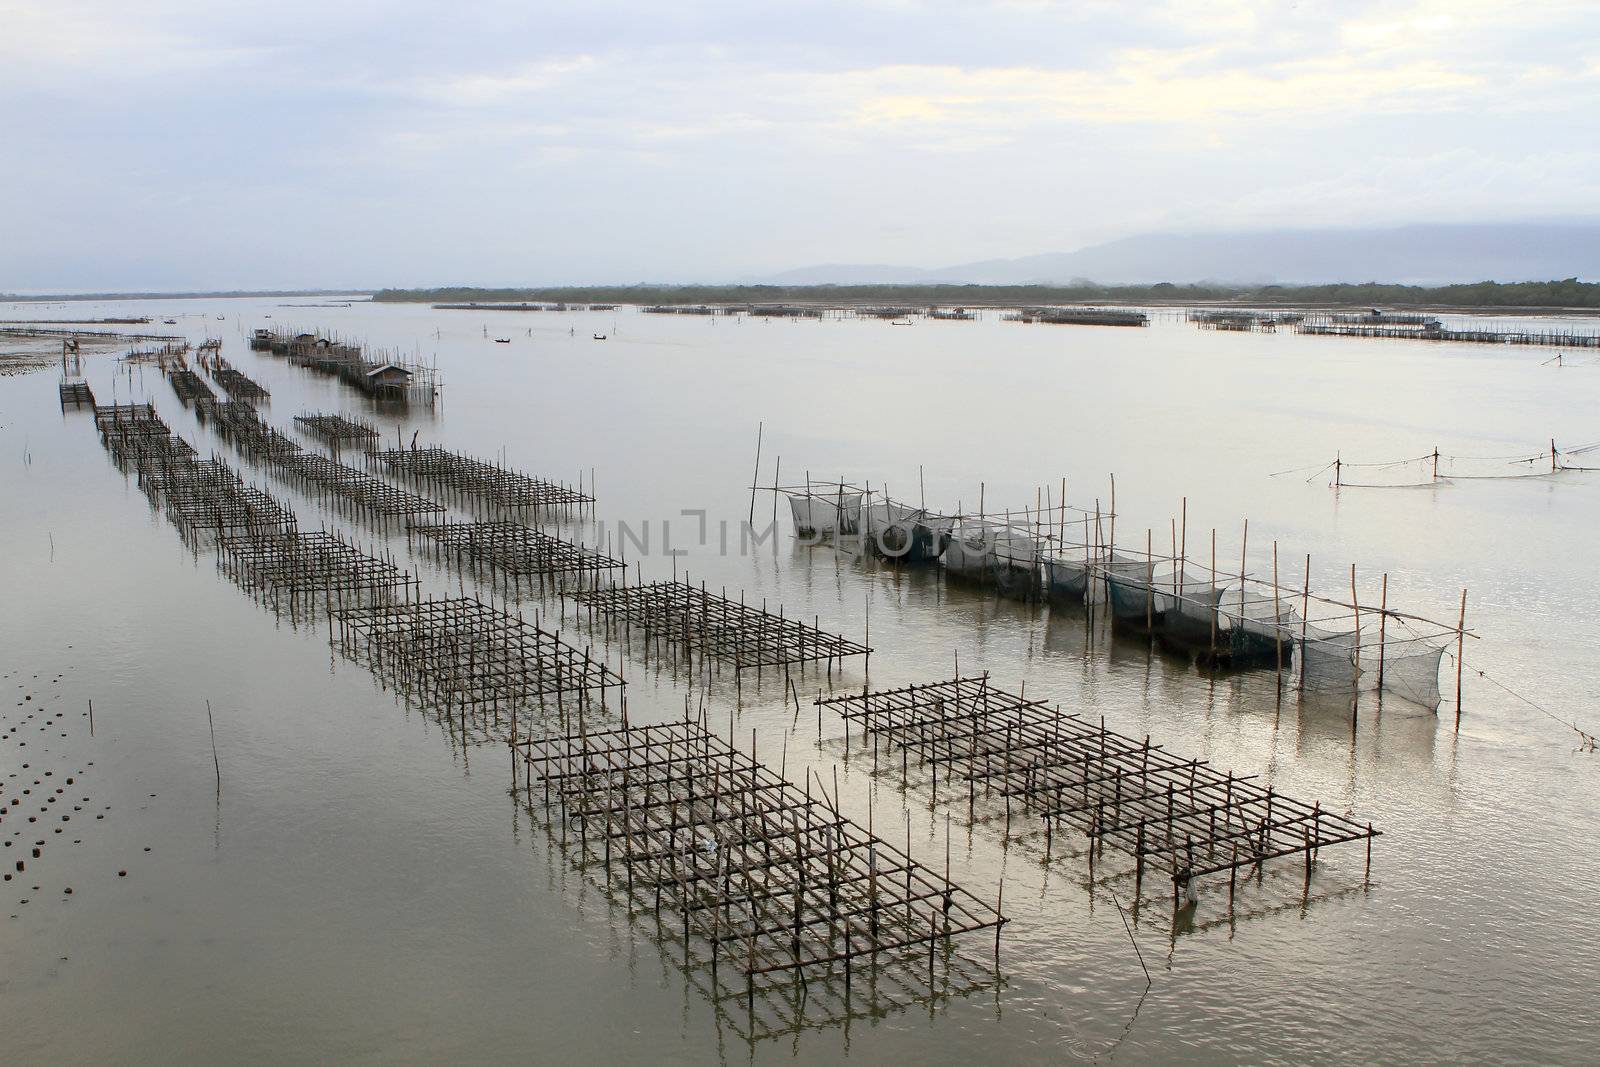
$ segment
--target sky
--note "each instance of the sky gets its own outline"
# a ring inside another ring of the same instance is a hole
[[[1146,232],[1594,217],[1600,210],[1600,4],[1431,0],[1170,3],[914,2],[504,3],[158,0],[0,0],[0,289],[192,289],[732,281],[819,263],[947,264],[1054,252]]]

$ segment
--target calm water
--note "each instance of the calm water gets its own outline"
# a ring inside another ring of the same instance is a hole
[[[750,1044],[674,966],[652,931],[571,866],[509,797],[504,748],[466,745],[329,650],[326,632],[281,624],[198,558],[109,462],[85,413],[58,412],[52,371],[0,379],[0,687],[0,776],[13,810],[0,821],[0,1037],[6,1062],[245,1062],[458,1060],[1000,1062],[1590,1061],[1600,756],[1576,753],[1576,735],[1473,672],[1592,727],[1598,690],[1600,474],[1334,493],[1324,477],[1270,475],[1331,460],[1529,453],[1595,441],[1600,366],[1540,367],[1545,350],[1203,332],[1167,318],[1141,331],[979,323],[741,322],[614,313],[494,315],[413,307],[285,308],[277,301],[219,300],[0,308],[0,316],[171,316],[191,339],[222,336],[225,357],[273,391],[266,417],[287,431],[295,413],[344,410],[553,478],[595,480],[606,530],[650,531],[645,577],[684,569],[859,638],[870,623],[874,687],[947,677],[954,660],[1111,724],[1374,822],[1383,831],[1365,887],[1360,848],[1325,850],[1307,902],[1293,860],[1241,895],[1233,922],[1213,885],[1180,931],[1157,900],[1140,914],[1136,934],[1155,981],[1149,990],[1106,889],[1091,892],[1081,857],[1001,841],[996,826],[955,827],[954,879],[991,900],[1003,872],[1007,915],[999,981],[965,995]],[[1461,731],[1453,730],[1453,679],[1439,715],[1392,702],[1348,710],[1276,699],[1270,673],[1211,678],[1072,613],[1001,602],[791,541],[722,554],[718,530],[748,517],[758,421],[764,423],[761,479],[862,478],[936,507],[1032,507],[1037,487],[1067,481],[1073,503],[1107,502],[1115,473],[1120,540],[1162,539],[1187,496],[1189,543],[1235,561],[1247,517],[1253,570],[1311,555],[1314,585],[1347,589],[1352,561],[1366,600],[1387,571],[1392,606],[1447,620],[1468,587],[1470,642]],[[943,852],[945,808],[844,751],[839,720],[799,719],[770,681],[735,707],[726,686],[712,693],[713,721],[758,731],[763,759],[840,775],[846,813],[896,823],[909,804],[918,857]],[[439,409],[400,418],[244,344],[252,327],[314,325],[437,362],[445,389]],[[158,372],[91,357],[86,372],[101,403],[150,396],[171,426],[295,503],[304,525],[317,525],[318,506],[248,464],[196,423]],[[681,714],[687,685],[629,660],[630,713],[640,722]],[[455,588],[457,578],[419,562],[429,589]],[[219,802],[205,709],[211,701],[222,784]]]

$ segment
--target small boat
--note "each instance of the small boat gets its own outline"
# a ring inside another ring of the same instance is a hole
[[[176,319],[164,319],[162,323],[169,325],[176,325]]]
[[[892,320],[890,325],[897,326],[909,326],[913,325],[913,322],[909,320]]]
[[[494,338],[495,343],[506,344],[510,343],[510,338]]]
[[[607,335],[605,334],[596,333],[592,335],[592,339],[598,341],[602,341],[607,339]]]

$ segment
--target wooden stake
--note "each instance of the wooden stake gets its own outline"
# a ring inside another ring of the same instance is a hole
[[[1272,579],[1274,602],[1274,626],[1276,661],[1276,683],[1278,693],[1281,699],[1283,681],[1283,652],[1281,607],[1279,585],[1278,554],[1278,543],[1274,539],[1272,553],[1273,572]]]
[[[211,746],[213,751],[214,765],[216,776],[216,787],[218,796],[220,797],[220,766],[216,746],[211,705],[208,699],[206,704],[208,719],[208,726],[210,733]]]

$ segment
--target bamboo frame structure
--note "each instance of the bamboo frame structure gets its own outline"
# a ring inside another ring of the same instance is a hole
[[[251,349],[287,357],[292,364],[338,378],[346,384],[376,401],[423,402],[431,405],[435,403],[439,387],[435,368],[405,360],[396,353],[369,350],[363,345],[349,342],[333,335],[292,329],[278,330],[262,328],[255,331],[249,342]],[[386,378],[386,371],[397,371],[401,378]]]
[[[209,484],[199,480],[179,482],[168,481],[158,487],[167,514],[189,540],[196,541],[204,534],[211,534],[220,540],[282,535],[294,531],[296,522],[293,511],[265,492],[243,484],[234,474],[232,483],[220,481]]]
[[[792,987],[842,977],[847,1010],[853,975],[876,981],[880,969],[909,981],[926,973],[928,990],[936,993],[935,950],[944,947],[947,969],[955,938],[993,929],[997,967],[1002,913],[984,902],[840,814],[833,799],[812,796],[809,776],[804,791],[696,722],[682,721],[512,742],[513,761],[530,812],[542,792],[544,812],[577,864],[602,870],[607,884],[653,912],[664,927],[675,914],[686,967],[709,968],[713,992],[727,967],[753,1021],[759,1003],[788,1011]]]
[[[242,587],[258,595],[276,610],[298,611],[303,607],[321,607],[329,612],[351,606],[421,599],[418,579],[388,559],[369,554],[346,542],[342,535],[323,531],[305,532],[289,529],[272,536],[224,536],[219,547],[219,566]]]
[[[337,445],[346,442],[353,442],[364,445],[372,443],[380,437],[380,433],[376,427],[367,421],[342,414],[311,413],[295,416],[294,420],[304,430],[331,444]]]
[[[59,384],[58,391],[60,406],[64,409],[69,404],[75,407],[94,407],[96,403],[94,395],[88,381],[81,379],[64,380]]]
[[[187,407],[200,402],[216,402],[216,396],[207,383],[195,372],[185,367],[170,369],[167,377],[173,390],[180,402]]]
[[[159,426],[159,432],[164,434],[171,432],[165,422],[157,416],[152,402],[140,404],[125,404],[97,405],[95,409],[95,420],[96,428],[103,431],[109,428],[127,428]]]
[[[436,446],[419,449],[395,449],[367,454],[369,465],[379,465],[392,475],[454,494],[464,499],[488,504],[517,513],[554,511],[564,513],[570,508],[594,503],[594,497],[564,484],[534,477],[510,468]]]
[[[301,445],[266,423],[252,406],[237,401],[214,405],[205,413],[216,421],[218,432],[243,454],[256,461],[267,461],[298,454],[304,451]]]
[[[624,562],[520,524],[508,522],[463,522],[448,520],[436,523],[413,523],[407,528],[408,541],[419,537],[430,543],[436,560],[445,557],[483,580],[486,570],[520,592],[524,580],[541,591],[549,589],[559,592],[598,586],[606,573],[626,568]]]
[[[350,658],[365,662],[376,675],[399,691],[446,711],[476,709],[531,713],[535,704],[542,711],[554,705],[565,725],[569,704],[581,717],[604,702],[606,690],[622,688],[623,678],[584,651],[563,642],[559,631],[551,632],[471,596],[362,606],[334,611],[337,644]]]
[[[1006,835],[1013,833],[1014,801],[1028,818],[1041,820],[1048,840],[1061,827],[1077,829],[1088,838],[1091,858],[1107,844],[1135,858],[1135,899],[1140,896],[1145,866],[1152,865],[1171,877],[1175,905],[1190,894],[1195,878],[1227,872],[1231,888],[1238,871],[1284,857],[1304,855],[1307,886],[1320,848],[1355,841],[1370,841],[1380,834],[1371,826],[1277,793],[1273,787],[1211,767],[1208,761],[1183,759],[1150,742],[1125,736],[1034,699],[995,688],[985,674],[872,692],[817,699],[817,708],[830,708],[874,738],[874,760],[879,760],[878,739],[900,752],[901,776],[910,781],[910,756],[933,768],[935,792],[941,769],[947,790],[953,780],[965,780],[968,816],[976,822],[979,795],[1004,802]]]
[[[240,371],[220,355],[220,343],[207,342],[200,347],[197,358],[200,365],[209,371],[212,377],[227,394],[231,400],[252,405],[258,402],[270,399],[270,391]]]
[[[641,631],[646,649],[665,642],[682,651],[686,663],[692,663],[694,654],[732,663],[738,679],[747,670],[774,667],[826,660],[830,676],[834,664],[854,655],[870,656],[871,648],[796,620],[767,610],[764,600],[760,609],[715,593],[685,580],[661,580],[643,585],[618,584],[573,592],[568,595],[589,612],[590,625],[602,620],[608,638],[619,632],[630,645],[634,627]]]
[[[325,497],[331,496],[352,507],[383,520],[441,513],[446,510],[445,505],[420,495],[406,491],[354,468],[322,456],[302,452],[266,458],[267,464],[282,476],[298,479],[306,492]]]
[[[1391,338],[1449,342],[1543,346],[1562,348],[1600,348],[1600,332],[1553,330],[1490,330],[1449,328],[1432,319],[1432,325],[1396,325],[1376,324],[1368,325],[1351,322],[1303,322],[1295,326],[1295,332],[1303,335],[1373,338]]]
[[[301,534],[292,508],[244,481],[226,462],[216,457],[201,461],[181,438],[146,432],[128,437],[115,433],[118,426],[137,426],[147,431],[166,425],[150,411],[107,412],[105,441],[119,461],[136,469],[141,489],[163,509],[185,539],[198,548],[204,534],[215,535],[219,569],[277,610],[301,611],[417,599],[420,595],[418,579],[389,560],[356,549],[339,535],[323,531]],[[132,421],[117,422],[124,415]]]
[[[220,432],[233,443],[237,450],[286,478],[297,480],[304,491],[324,501],[331,497],[352,509],[363,512],[383,522],[390,519],[443,513],[446,505],[399,488],[352,467],[323,456],[308,453],[297,443],[266,423],[255,409],[237,402],[216,405],[213,411]]]

